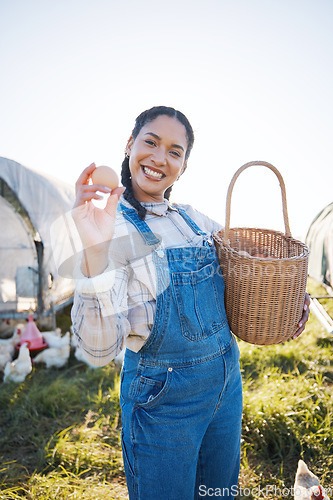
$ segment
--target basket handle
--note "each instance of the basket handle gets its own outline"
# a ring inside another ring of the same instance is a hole
[[[245,164],[236,171],[231,180],[228,190],[227,194],[226,209],[226,222],[224,231],[224,235],[223,239],[224,243],[227,243],[229,234],[230,224],[230,212],[231,198],[232,192],[235,182],[238,177],[243,171],[251,166],[258,165],[262,165],[267,167],[275,173],[278,178],[280,185],[282,197],[283,216],[284,220],[285,230],[285,234],[287,237],[291,237],[291,233],[290,229],[287,209],[286,192],[284,181],[278,169],[271,164],[267,162],[263,161],[253,161]]]

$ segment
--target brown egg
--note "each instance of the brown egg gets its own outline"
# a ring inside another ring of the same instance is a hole
[[[119,183],[118,177],[115,171],[111,168],[107,166],[98,166],[93,172],[91,177],[93,184],[99,184],[108,187],[113,190],[117,187],[118,187]]]

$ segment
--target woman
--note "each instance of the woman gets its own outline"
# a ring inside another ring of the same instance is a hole
[[[155,107],[140,114],[127,144],[122,169],[122,182],[126,189],[118,188],[110,193],[105,209],[97,209],[90,201],[101,198],[96,191],[108,193],[109,189],[99,185],[88,185],[95,167],[94,163],[83,171],[77,182],[77,197],[73,216],[85,250],[72,313],[74,330],[89,361],[99,366],[106,364],[127,346],[121,380],[122,432],[123,455],[130,500],[190,500],[213,495],[231,497],[236,496],[240,459],[242,393],[238,345],[228,326],[223,300],[224,284],[211,235],[220,225],[186,205],[171,205],[168,200],[172,186],[185,170],[194,139],[192,127],[185,116],[172,108]],[[308,314],[306,309],[295,337],[303,331]]]

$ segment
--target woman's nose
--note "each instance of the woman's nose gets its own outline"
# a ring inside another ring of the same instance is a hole
[[[166,152],[163,148],[159,148],[155,150],[153,155],[152,158],[152,159],[156,166],[157,165],[161,166],[166,164]]]

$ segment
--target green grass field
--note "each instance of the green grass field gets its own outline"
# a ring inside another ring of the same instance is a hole
[[[22,384],[0,383],[0,499],[77,500],[122,499],[128,498],[121,454],[120,439],[121,418],[118,400],[119,392],[119,372],[112,363],[105,367],[94,370],[79,362],[72,355],[66,369],[48,370],[38,365]],[[288,491],[292,487],[299,457],[304,459],[312,471],[318,475],[326,488],[333,488],[333,433],[331,427],[333,416],[333,370],[332,353],[333,337],[324,330],[315,316],[311,314],[306,330],[299,339],[276,346],[254,346],[240,341],[242,371],[244,384],[244,407],[241,469],[239,498],[264,498],[279,499],[292,498]],[[320,300],[333,318],[333,299]],[[324,294],[323,289],[309,281],[309,292],[315,294]],[[66,326],[66,318],[59,318],[59,326]]]

